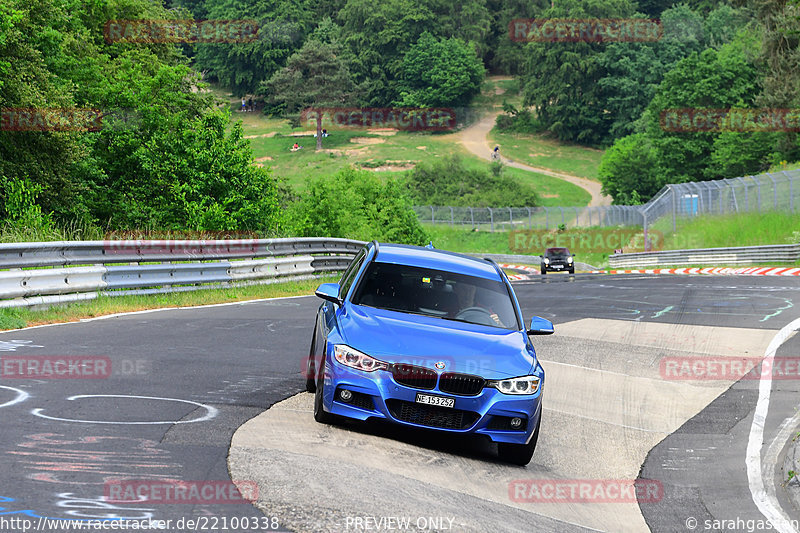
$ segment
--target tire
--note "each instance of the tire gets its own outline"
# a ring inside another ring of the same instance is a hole
[[[316,392],[316,383],[314,377],[314,364],[312,356],[309,356],[307,361],[306,372],[306,383],[305,387],[307,392],[314,393]]]
[[[575,272],[574,267],[570,269],[569,270],[569,274],[574,274]]]
[[[545,269],[541,269],[541,275],[545,275],[547,274],[547,270]]]
[[[323,405],[324,383],[324,371],[321,370],[318,374],[318,381],[315,388],[314,407],[313,414],[316,421],[323,424],[332,424],[335,420],[335,416],[325,411]],[[324,368],[324,362],[321,362],[321,367]]]
[[[535,450],[538,439],[541,422],[541,414],[535,430],[528,444],[520,444],[498,443],[498,456],[502,461],[522,466],[526,466],[531,460]]]
[[[306,383],[305,387],[307,392],[315,393],[316,389],[314,357],[316,339],[316,326],[315,326],[306,367]]]

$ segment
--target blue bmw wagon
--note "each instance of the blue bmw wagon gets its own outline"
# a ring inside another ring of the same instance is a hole
[[[307,366],[307,391],[315,393],[314,416],[319,423],[332,423],[339,417],[361,420],[382,419],[396,424],[435,430],[444,433],[481,435],[497,443],[501,460],[526,466],[534,453],[540,426],[545,375],[528,335],[553,334],[551,321],[534,316],[526,330],[520,307],[508,278],[494,261],[423,247],[371,242],[358,252],[338,283],[321,284],[315,295],[325,300],[318,310]]]

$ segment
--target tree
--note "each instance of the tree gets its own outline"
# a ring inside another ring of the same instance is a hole
[[[719,51],[708,49],[699,54],[695,53],[677,63],[673,69],[666,74],[647,110],[646,121],[648,138],[657,151],[660,164],[664,171],[667,182],[674,183],[720,178],[709,165],[715,139],[719,135],[719,131],[669,131],[661,126],[661,113],[676,109],[723,109],[752,107],[760,90],[758,71],[748,59],[746,51],[757,46],[756,35],[744,32],[736,41],[722,47]]]
[[[466,106],[473,97],[480,92],[480,88],[484,75],[484,67],[470,46],[456,38],[437,39],[426,31],[405,55],[402,68],[402,81],[400,85],[401,98],[398,104],[402,106],[417,107]]]
[[[521,79],[524,104],[537,108],[539,121],[560,139],[589,144],[599,144],[606,138],[611,125],[612,117],[607,108],[599,82],[606,74],[601,57],[605,46],[602,42],[530,42],[524,48],[526,59]],[[603,1],[599,0],[561,0],[542,14],[542,18],[630,18],[634,12],[634,4],[628,0]]]
[[[459,156],[451,155],[436,160],[431,163],[421,163],[409,172],[405,181],[410,196],[415,202],[433,205],[488,207],[532,207],[538,205],[538,198],[533,188],[503,173],[503,167],[496,163],[491,172],[483,168],[469,167]]]
[[[598,175],[602,184],[602,193],[611,196],[614,204],[627,205],[641,203],[642,199],[647,200],[659,190],[665,183],[660,176],[657,154],[645,135],[640,133],[620,138],[604,153],[598,171]]]
[[[317,177],[307,181],[306,192],[301,199],[290,207],[288,217],[290,228],[294,234],[301,236],[320,236],[370,240],[375,239],[391,242],[420,245],[429,241],[398,181],[392,177],[385,181],[369,171],[362,171],[346,168],[335,175]]]
[[[315,18],[309,3],[290,0],[243,2],[239,0],[216,0],[205,2],[208,19],[229,20],[256,20],[259,28],[256,39],[246,42],[222,43],[200,43],[195,46],[195,66],[198,70],[207,72],[208,77],[242,95],[255,92],[262,82],[285,65],[288,58],[301,44],[313,27]]]
[[[262,85],[262,90],[267,96],[269,100],[282,106],[287,113],[294,113],[307,108],[319,108],[345,105],[355,99],[357,91],[352,79],[348,63],[338,43],[325,43],[310,38],[301,49],[290,57],[286,66],[275,74]],[[322,149],[322,112],[316,112],[317,136],[316,150]]]

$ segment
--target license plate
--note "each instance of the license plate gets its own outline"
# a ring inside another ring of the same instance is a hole
[[[560,269],[564,267],[561,265],[554,265],[553,268],[558,269]]]
[[[442,407],[453,408],[456,401],[452,398],[441,397],[418,393],[416,396],[416,403],[420,403],[429,405]]]

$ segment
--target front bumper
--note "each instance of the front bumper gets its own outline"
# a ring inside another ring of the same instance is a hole
[[[460,434],[473,434],[485,436],[495,442],[524,444],[529,441],[538,423],[541,412],[541,397],[544,385],[544,374],[538,393],[528,396],[506,395],[494,388],[485,387],[477,396],[464,396],[441,392],[437,386],[431,390],[415,388],[397,383],[389,371],[364,372],[347,367],[328,357],[325,364],[323,404],[325,410],[336,415],[359,420],[381,419],[401,425]],[[417,393],[455,399],[454,408],[436,407],[416,403]],[[522,428],[512,430],[510,423],[511,418],[523,418]],[[342,401],[339,393],[343,389],[353,393],[349,402]]]
[[[551,271],[568,271],[574,269],[574,263],[554,263],[546,264],[542,263],[541,266],[542,270]]]

